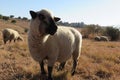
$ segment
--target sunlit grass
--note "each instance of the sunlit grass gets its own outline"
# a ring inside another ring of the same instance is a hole
[[[59,72],[55,69],[57,69],[58,65],[55,64],[53,71],[53,76],[54,80],[119,80],[120,78],[120,42],[98,42],[93,40],[85,39],[84,38],[82,47],[82,51],[79,61],[78,59],[78,64],[75,75],[73,76],[71,76],[72,62],[72,60],[70,59],[65,66],[65,68],[64,70]],[[2,35],[0,32],[0,80],[40,80],[40,79],[42,75],[40,75],[40,68],[38,62],[35,62],[32,58],[29,52],[27,42],[27,35],[26,33],[22,34],[20,34],[24,37],[24,41],[20,42],[15,42],[8,43],[4,45],[3,42]],[[8,27],[19,30],[22,33],[26,25],[27,26],[28,26],[26,22],[24,22],[25,26],[24,24],[23,27],[18,27],[18,25],[21,26],[22,22],[17,21],[17,25],[16,23],[15,25],[7,22],[2,21],[2,23],[0,20],[0,31],[6,27]],[[47,75],[46,75],[43,77],[47,77]],[[47,67],[46,70],[47,72]]]

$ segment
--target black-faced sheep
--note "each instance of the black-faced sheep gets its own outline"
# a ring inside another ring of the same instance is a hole
[[[7,41],[11,42],[13,39],[15,43],[16,40],[20,41],[23,41],[23,39],[18,32],[14,30],[9,28],[6,28],[2,31],[4,44],[6,44]]]
[[[96,41],[100,41],[100,36],[97,36],[93,39]]]
[[[54,17],[53,17],[49,11],[42,9],[44,10],[42,10],[38,12],[30,11],[30,14],[32,18],[31,20],[29,33],[28,34],[28,43],[30,52],[33,58],[34,59],[39,62],[41,69],[41,74],[45,74],[46,73],[44,69],[44,62],[43,62],[46,58],[48,61],[48,80],[52,80],[52,72],[53,66],[56,61],[60,62],[60,64],[59,69],[63,69],[65,64],[68,59],[72,56],[73,60],[73,66],[71,74],[74,75],[77,64],[77,62],[80,56],[81,50],[82,41],[82,37],[80,33],[75,29],[74,28],[66,27],[61,26],[61,27],[56,25],[56,22],[60,20],[60,18]]]

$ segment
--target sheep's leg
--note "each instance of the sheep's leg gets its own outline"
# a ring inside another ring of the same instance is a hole
[[[4,44],[6,44],[9,39],[5,38],[4,39]]]
[[[60,63],[60,64],[58,68],[58,71],[62,71],[63,70],[66,63],[67,62],[64,62]]]
[[[4,44],[6,44],[6,42],[8,41],[4,40]]]
[[[81,45],[78,45],[78,46],[75,51],[74,51],[72,55],[73,61],[73,66],[71,74],[73,76],[75,74],[75,70],[78,62],[78,60],[80,56],[81,50]]]
[[[79,55],[80,49],[79,51],[75,51],[73,54],[73,66],[71,74],[73,76],[75,73],[75,71],[79,57],[80,57],[80,53]]]
[[[71,74],[73,76],[75,74],[75,70],[77,65],[77,60],[73,60],[73,66]]]
[[[7,40],[6,36],[4,34],[3,37],[4,44],[6,44]]]
[[[43,60],[40,64],[39,62],[41,69],[41,74],[46,74],[44,67],[44,63]]]
[[[4,44],[6,44],[6,41],[4,41]]]
[[[11,40],[10,38],[9,43],[11,43],[12,39]]]
[[[52,57],[48,57],[48,79],[46,80],[53,80],[52,76],[52,72],[54,64],[56,60],[55,56],[50,56]]]
[[[16,40],[17,39],[14,39],[14,43]]]
[[[53,80],[52,77],[52,73],[53,67],[49,66],[48,67],[48,79],[46,80]]]

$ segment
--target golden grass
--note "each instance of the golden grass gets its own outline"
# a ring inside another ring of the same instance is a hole
[[[59,72],[58,73],[56,69],[58,65],[57,62],[54,67],[53,74],[53,76],[54,80],[120,80],[120,42],[96,42],[92,40],[84,39],[83,42],[82,51],[81,56],[78,62],[78,64],[75,75],[73,76],[72,77],[70,73],[72,66],[72,60],[70,59],[67,63],[64,70]],[[13,43],[15,42],[10,43],[8,42],[5,46],[3,43],[2,38],[2,34],[0,34],[0,80],[41,80],[40,77],[41,79],[39,64],[32,59],[29,53],[27,43],[27,35],[26,33],[24,34],[20,34],[24,37],[24,41],[23,42],[19,42]],[[15,24],[10,23],[9,21],[7,22],[0,20],[0,27],[1,27],[0,31],[6,27],[11,27],[9,28],[17,29],[22,33],[25,27],[26,26],[21,27],[23,22],[24,21],[17,21],[17,23]],[[28,27],[28,22],[24,22],[25,25]],[[47,75],[43,76],[46,77],[46,76]]]
[[[118,74],[120,74],[120,70],[119,72],[120,66],[120,51],[119,46],[120,42],[96,42],[89,40],[84,40],[83,43],[82,52],[81,59],[85,59],[84,60],[80,60],[80,66],[82,66],[81,68],[85,67],[87,69],[88,67],[88,72],[91,73],[96,76],[100,78],[98,79],[106,79],[104,80],[110,79],[108,80],[113,80],[113,79],[115,76],[120,78]],[[116,79],[114,80],[118,80],[120,79]]]

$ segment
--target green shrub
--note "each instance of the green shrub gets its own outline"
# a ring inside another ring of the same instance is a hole
[[[7,16],[3,16],[2,19],[7,21],[8,19],[9,21],[9,17]]]
[[[28,20],[28,18],[27,17],[23,17],[22,20]]]
[[[14,18],[14,15],[10,15],[10,18]]]
[[[20,15],[18,18],[19,19],[21,19]]]
[[[16,20],[12,20],[11,23],[16,23]]]
[[[111,38],[111,41],[115,41],[119,40],[120,34],[120,33],[119,29],[111,27],[107,27],[105,33],[107,35]]]
[[[89,38],[90,35],[93,39],[96,35],[102,35],[103,31],[103,28],[101,26],[92,24],[90,25],[85,25],[84,29],[83,27],[81,32],[83,36],[83,38]]]

